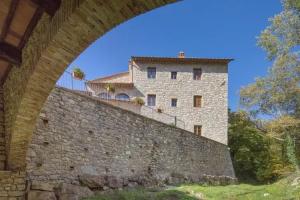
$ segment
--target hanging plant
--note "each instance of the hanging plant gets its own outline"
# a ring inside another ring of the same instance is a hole
[[[85,73],[79,68],[74,68],[72,74],[73,78],[79,80],[83,80],[85,77]]]
[[[112,93],[116,92],[115,91],[115,87],[110,83],[108,83],[105,87],[107,91],[107,92]]]

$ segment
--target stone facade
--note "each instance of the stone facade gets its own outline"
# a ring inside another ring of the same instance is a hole
[[[139,62],[134,60],[129,64],[129,72],[92,81],[90,81],[96,84],[90,85],[89,89],[96,96],[100,93],[106,93],[106,88],[96,83],[127,83],[132,82],[134,86],[131,89],[115,86],[115,91],[111,98],[121,93],[127,94],[131,100],[137,97],[141,97],[147,104],[147,94],[156,94],[156,105],[150,109],[144,106],[141,107],[140,114],[160,121],[169,124],[175,124],[175,115],[176,117],[176,123],[179,127],[194,133],[194,125],[202,125],[202,136],[209,138],[222,143],[227,144],[228,112],[228,62],[218,62],[218,59],[199,60],[195,62],[191,63],[189,59],[179,58],[176,62],[176,58],[172,58],[175,62],[160,62],[163,58],[148,57],[150,61]],[[202,108],[194,107],[193,97],[196,95],[202,96]],[[147,76],[147,67],[156,68],[156,79],[149,79]],[[201,80],[193,80],[193,69],[200,68],[202,72]],[[171,107],[171,98],[177,99],[177,107]],[[177,79],[171,79],[171,72],[177,72]],[[158,108],[162,109],[162,114],[157,113]],[[130,109],[125,106],[121,108]]]
[[[109,100],[103,99],[100,98],[99,100],[118,107],[131,111],[137,114],[145,116],[150,118],[164,123],[170,125],[175,126],[179,128],[185,129],[185,123],[184,121],[177,118],[175,123],[175,116],[169,115],[165,113],[161,113],[154,109],[146,106],[139,105],[131,101],[124,101],[112,99]]]
[[[27,156],[27,170],[29,182],[37,181],[52,184],[64,183],[93,185],[97,181],[98,189],[126,187],[139,184],[143,185],[176,182],[201,182],[210,176],[227,178],[231,180],[235,177],[228,148],[226,145],[217,142],[206,138],[197,136],[185,130],[170,126],[123,109],[104,103],[97,98],[84,95],[60,88],[56,88],[52,92],[42,110],[33,137]],[[86,176],[93,178],[86,181]]]
[[[26,172],[18,172],[4,171],[0,171],[0,200],[23,200],[24,198],[26,188],[25,173]]]
[[[5,168],[6,155],[5,150],[5,137],[4,116],[4,105],[3,94],[3,90],[4,89],[0,88],[0,170],[4,170]]]
[[[227,144],[228,104],[228,99],[227,95],[228,87],[228,81],[227,64],[210,64],[206,63],[190,64],[170,64],[148,63],[137,63],[133,62],[133,81],[137,90],[144,94],[143,98],[147,101],[147,94],[156,94],[156,104],[155,108],[161,108],[164,112],[177,117],[185,122],[185,129],[194,133],[194,125],[202,125],[202,136],[209,138],[222,143]],[[156,79],[147,79],[147,67],[157,67]],[[203,103],[201,108],[195,108],[193,100],[194,95],[198,95],[202,96]],[[202,68],[202,75],[201,80],[193,80],[193,68]],[[171,98],[177,98],[177,107],[171,107]],[[177,79],[171,79],[171,71],[177,71]]]

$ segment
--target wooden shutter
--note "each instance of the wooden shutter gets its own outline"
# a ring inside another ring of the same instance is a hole
[[[195,125],[194,128],[194,133],[197,135],[201,136],[202,134],[202,126],[200,125]]]
[[[202,96],[194,96],[194,107],[201,107],[202,105]]]

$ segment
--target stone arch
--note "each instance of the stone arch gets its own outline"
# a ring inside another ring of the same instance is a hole
[[[4,93],[5,115],[6,149],[7,158],[6,169],[17,170],[26,168],[26,153],[40,109],[60,76],[68,65],[86,48],[94,41],[119,24],[131,18],[161,6],[178,1],[176,0],[62,0],[60,8],[53,17],[45,13],[43,14],[22,52],[23,61],[20,68],[12,68],[3,86]]]
[[[106,92],[102,92],[97,95],[102,99],[111,99],[112,98],[110,94]]]
[[[128,95],[125,93],[118,93],[117,95],[116,93],[115,99],[118,100],[129,101],[130,99],[129,95]]]

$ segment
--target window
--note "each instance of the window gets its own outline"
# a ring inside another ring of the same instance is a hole
[[[177,107],[177,99],[176,98],[172,98],[171,101],[171,106],[173,107]]]
[[[177,79],[177,72],[171,72],[171,79]]]
[[[98,95],[101,99],[111,99],[111,98],[110,94],[109,94],[105,92],[101,93]]]
[[[152,95],[148,95],[147,100],[147,105],[150,106],[155,106],[156,104],[156,95],[154,95],[150,94]]]
[[[156,68],[154,67],[148,67],[147,69],[147,73],[148,79],[155,79],[156,77]]]
[[[201,136],[202,134],[202,126],[200,125],[195,125],[194,128],[194,133],[197,135]]]
[[[194,96],[194,107],[202,107],[202,96]]]
[[[130,99],[130,98],[127,94],[123,93],[120,93],[116,95],[116,99],[118,100],[125,101],[129,101]]]
[[[193,79],[196,80],[201,80],[202,73],[202,69],[200,68],[197,68],[193,69]]]

